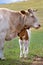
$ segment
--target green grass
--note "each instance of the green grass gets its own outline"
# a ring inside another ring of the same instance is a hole
[[[32,33],[32,35],[30,45],[30,53],[34,55],[42,56],[43,58],[43,31],[36,31]]]
[[[29,8],[33,8],[36,9],[34,8],[38,9],[37,15],[38,15],[41,26],[42,27],[38,30],[32,29],[31,39],[30,44],[29,50],[30,49],[28,56],[30,59],[26,60],[22,60],[19,58],[19,54],[20,50],[19,49],[19,45],[18,38],[12,40],[8,42],[5,42],[4,52],[6,59],[5,61],[0,61],[0,65],[30,65],[30,63],[34,60],[32,59],[36,56],[35,55],[42,57],[43,57],[43,0],[31,0],[27,2],[13,3],[14,4],[1,5],[0,6],[1,7],[7,8],[15,10],[20,10],[24,9],[25,10]]]

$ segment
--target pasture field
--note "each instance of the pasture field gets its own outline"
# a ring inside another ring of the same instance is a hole
[[[41,28],[37,30],[33,29],[32,30],[31,36],[30,45],[29,50],[30,48],[28,56],[29,59],[26,60],[22,59],[19,58],[19,52],[20,52],[19,48],[19,44],[18,40],[19,38],[18,37],[12,40],[7,42],[5,40],[4,51],[4,52],[6,59],[5,61],[1,61],[0,59],[0,65],[31,65],[31,63],[32,63],[34,58],[37,56],[42,57],[43,59],[43,0],[30,0],[27,2],[14,3],[5,5],[0,5],[0,8],[5,7],[3,8],[7,8],[19,11],[20,10],[24,9],[25,10],[29,8],[38,9],[37,14],[37,15],[39,19],[40,25],[41,23]]]

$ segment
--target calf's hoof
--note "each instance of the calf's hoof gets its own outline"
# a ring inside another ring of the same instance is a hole
[[[25,57],[24,55],[24,59],[27,60],[28,58],[27,54]]]
[[[21,58],[19,59],[23,59],[23,55],[19,57]]]

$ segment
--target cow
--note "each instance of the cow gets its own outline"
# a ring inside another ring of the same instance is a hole
[[[26,27],[30,28],[32,27],[37,29],[41,26],[40,25],[37,18],[34,13],[32,9],[28,9],[27,11],[22,10],[20,11],[16,11],[5,8],[0,8],[0,59],[5,59],[3,52],[4,48],[4,44],[5,40],[8,41],[9,39],[9,41],[18,36],[18,32],[19,34],[20,32],[24,27],[24,26],[28,26]]]

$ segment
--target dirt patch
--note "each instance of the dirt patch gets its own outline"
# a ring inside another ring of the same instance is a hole
[[[20,61],[21,64],[19,65],[43,65],[43,57],[42,57],[35,55],[33,57],[29,58],[21,58]]]
[[[35,56],[33,59],[33,61],[31,65],[43,65],[43,57]]]

